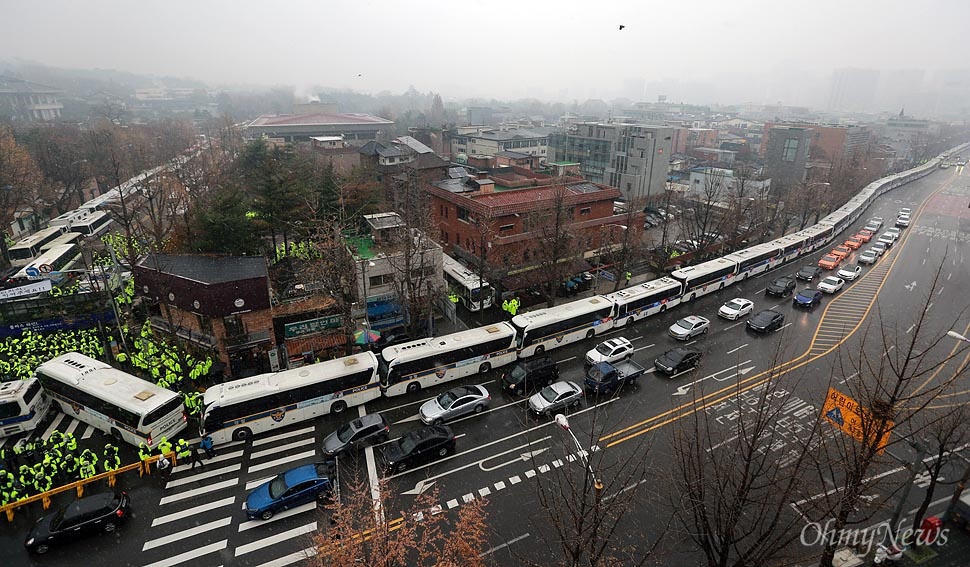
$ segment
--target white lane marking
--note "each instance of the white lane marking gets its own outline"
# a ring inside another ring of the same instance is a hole
[[[260,451],[251,453],[250,456],[250,460],[257,459],[269,455],[278,454],[290,449],[312,444],[313,444],[317,441],[313,438],[309,438],[305,439],[299,440],[283,445],[277,446]]]
[[[220,551],[227,548],[228,540],[223,540],[194,550],[193,550],[174,556],[162,560],[143,567],[171,567],[214,552]]]
[[[892,345],[884,352],[883,356],[887,356],[895,349],[895,345]]]
[[[839,382],[840,384],[844,384],[849,380],[859,375],[859,371],[846,377]]]
[[[176,541],[190,537],[206,531],[213,530],[230,525],[232,521],[232,517],[228,517],[194,527],[189,529],[156,539],[145,542],[143,546],[144,551]]]
[[[639,335],[639,336],[634,337],[628,340],[632,341],[631,342],[635,340],[642,339],[643,337],[643,335]]]
[[[296,528],[244,545],[236,547],[234,556],[237,557],[268,546],[290,539],[303,536],[316,531],[317,527],[317,521],[312,523]]]
[[[316,454],[316,450],[312,450],[284,457],[256,465],[250,466],[247,471],[248,473],[252,473],[276,467],[288,463],[308,458],[313,458]]]
[[[778,332],[792,325],[794,323],[789,323],[781,327],[775,331],[773,332]]]
[[[948,273],[947,277],[947,281],[949,281],[952,276],[952,272],[950,273]]]
[[[381,502],[380,483],[380,479],[376,464],[376,459],[374,454],[375,448],[370,445],[364,448],[365,460],[372,497],[373,502]],[[360,418],[365,415],[364,405],[360,405],[358,411]],[[383,508],[380,510],[381,520],[385,520]],[[337,498],[339,501],[339,478],[337,483]]]
[[[733,328],[743,324],[745,322],[743,321],[739,321],[723,329],[723,331],[729,330]]]
[[[646,346],[635,349],[634,352],[638,352],[642,350],[651,348],[657,345],[653,344],[649,344],[651,345],[646,345]]]
[[[205,479],[240,470],[241,469],[241,465],[237,463],[220,469],[208,470],[196,475],[167,482],[166,489],[173,488]]]
[[[572,356],[574,357],[571,357],[557,361],[556,362],[560,364],[576,359],[576,356]]]
[[[913,324],[906,330],[906,334],[908,334],[915,328],[915,324]]]
[[[95,428],[90,425],[86,425],[85,429],[81,436],[81,439],[87,439],[91,437],[96,430],[96,428]]]
[[[215,501],[191,508],[175,513],[155,518],[151,525],[153,527],[195,515],[206,511],[215,509],[226,506],[232,505],[235,501],[235,497],[231,497]]]
[[[271,443],[282,437],[286,437],[287,438],[311,432],[315,432],[315,427],[310,427],[292,431],[284,431],[268,437],[263,437],[252,442],[252,446],[255,447]]]
[[[257,480],[247,482],[245,488],[247,492],[260,485],[272,480],[276,476],[265,477]]]
[[[504,543],[494,547],[480,554],[479,558],[485,557],[512,545],[513,544],[526,538],[530,537],[530,533],[526,533],[522,535],[512,539]]]
[[[738,347],[727,352],[726,354],[732,354],[748,346],[748,342]]]
[[[309,503],[293,508],[286,510],[275,515],[268,520],[253,520],[242,522],[238,528],[238,532],[242,532],[260,526],[267,525],[278,520],[293,516],[302,513],[309,511],[316,510],[317,506],[315,502],[309,502]]]
[[[285,567],[294,563],[306,560],[317,555],[317,547],[310,547],[303,550],[292,553],[257,566],[255,567]]]
[[[944,288],[942,285],[941,288],[938,290],[937,295],[939,295],[943,292]]]
[[[244,451],[236,451],[236,452],[220,454],[210,459],[203,460],[203,464],[208,466],[212,463],[216,463],[230,460],[235,458],[240,457],[244,454]],[[191,463],[174,467],[172,472],[191,471]],[[203,452],[200,457],[201,458],[205,457]]]
[[[210,485],[208,485],[169,496],[164,497],[160,500],[159,505],[164,505],[170,503],[187,499],[206,494],[209,494],[227,487],[234,486],[240,482],[238,478],[228,480]]]
[[[64,433],[69,433],[74,434],[74,433],[78,426],[81,422],[73,418],[70,424],[66,429]]]
[[[53,431],[57,429],[61,422],[66,416],[66,415],[62,413],[58,413],[57,417],[53,420],[51,424],[43,434],[42,439],[45,440],[49,439]]]

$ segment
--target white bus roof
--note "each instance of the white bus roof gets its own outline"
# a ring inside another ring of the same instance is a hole
[[[209,388],[205,392],[203,400],[205,406],[218,402],[219,404],[235,403],[259,397],[271,392],[286,390],[327,379],[377,367],[377,357],[371,352],[362,352],[354,355],[273,373],[268,373],[226,382]]]
[[[620,302],[630,301],[642,296],[658,291],[675,288],[679,288],[682,284],[671,278],[667,277],[663,277],[658,279],[647,282],[623,289],[606,295],[609,299]]]
[[[591,313],[603,308],[611,306],[611,302],[602,296],[595,296],[588,298],[584,298],[568,303],[549,308],[545,308],[517,315],[513,319],[513,323],[516,327],[523,328],[533,324],[542,324],[552,320],[570,317],[587,313]]]
[[[69,384],[122,408],[144,414],[178,396],[175,392],[160,387],[153,383],[116,369],[105,363],[75,352],[68,352],[40,365],[37,371]]]
[[[0,401],[16,398],[33,383],[37,381],[34,377],[27,380],[16,380],[5,382],[0,382]]]
[[[9,250],[24,248],[28,248],[36,244],[37,242],[49,237],[53,233],[57,233],[59,234],[63,232],[63,228],[59,226],[51,226],[28,236],[9,248]]]
[[[444,272],[450,275],[461,284],[477,288],[481,282],[482,287],[490,286],[487,279],[482,278],[472,270],[462,264],[450,256],[442,254],[442,264]]]
[[[460,345],[475,345],[499,337],[504,334],[511,338],[515,333],[514,327],[505,322],[500,322],[481,327],[475,328],[439,337],[431,337],[384,348],[381,354],[383,359],[387,361],[402,359],[411,359],[421,357],[437,351],[446,351]]]

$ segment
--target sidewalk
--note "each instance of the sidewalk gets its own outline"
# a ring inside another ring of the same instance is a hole
[[[951,522],[945,525],[947,540],[946,544],[939,546],[934,546],[928,549],[929,553],[924,557],[920,558],[910,553],[906,553],[902,559],[893,565],[904,567],[916,566],[929,567],[965,567],[970,566],[970,533],[962,529]]]

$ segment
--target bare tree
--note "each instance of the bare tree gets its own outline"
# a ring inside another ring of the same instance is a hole
[[[0,226],[7,227],[16,219],[17,213],[21,212],[25,206],[32,204],[34,191],[43,179],[41,173],[27,151],[17,143],[9,130],[0,128]],[[7,244],[5,238],[0,238],[0,251],[4,260],[7,261]]]
[[[681,233],[688,239],[692,241],[692,251],[703,254],[715,243],[717,234],[723,234],[723,227],[725,216],[720,207],[727,194],[727,187],[725,171],[717,168],[708,168],[701,191],[691,197],[691,206],[686,208],[680,220]]]
[[[526,231],[532,235],[533,259],[537,267],[532,272],[548,307],[555,306],[558,296],[559,286],[569,274],[571,263],[582,255],[586,243],[584,238],[573,229],[573,207],[569,200],[570,191],[565,185],[558,185],[550,189],[551,194],[543,194],[541,198],[542,206],[528,215]]]
[[[956,451],[965,445],[970,438],[970,425],[967,407],[962,403],[951,403],[929,408],[914,421],[927,423],[926,427],[919,423],[915,423],[916,427],[911,436],[921,438],[921,448],[929,452],[930,461],[919,459],[930,482],[924,492],[924,496],[913,519],[912,528],[914,532],[920,528],[923,518],[933,499],[935,491],[941,480],[941,474],[944,468],[953,461]]]

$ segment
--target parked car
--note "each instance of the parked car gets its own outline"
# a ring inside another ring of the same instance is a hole
[[[912,212],[911,208],[901,208],[898,213],[898,216],[910,216]]]
[[[535,413],[541,415],[548,415],[572,405],[578,405],[583,395],[583,389],[573,381],[558,381],[544,388],[529,399],[529,407]]]
[[[389,437],[389,426],[383,415],[379,413],[363,415],[346,423],[324,438],[322,448],[324,455],[330,457],[342,454],[351,450],[355,450],[362,445],[385,442]]]
[[[25,547],[30,553],[43,554],[48,552],[51,546],[58,545],[92,534],[114,532],[120,524],[126,520],[129,514],[129,498],[126,492],[108,492],[80,498],[66,506],[45,515],[34,524],[25,541]]]
[[[880,254],[876,251],[870,248],[860,253],[857,259],[859,264],[874,264],[878,259]]]
[[[449,455],[455,451],[455,436],[449,427],[442,425],[431,425],[408,433],[386,445],[381,452],[380,459],[385,471],[395,474]]]
[[[897,241],[901,235],[901,229],[896,227],[892,227],[887,229],[886,229],[885,233],[890,234],[894,236]]]
[[[887,249],[892,247],[896,240],[895,236],[889,233],[883,233],[878,239],[877,243],[883,243]]]
[[[504,389],[515,394],[524,394],[535,390],[540,387],[548,386],[559,378],[559,369],[557,363],[550,357],[546,355],[517,360],[502,376],[502,383]]]
[[[877,228],[881,228],[883,224],[884,219],[881,217],[872,217],[868,222],[869,225],[873,225],[879,227]]]
[[[850,264],[842,267],[837,273],[838,277],[849,281],[854,280],[860,276],[862,272],[862,268],[857,264]]]
[[[781,297],[787,296],[793,292],[797,281],[791,276],[784,276],[772,280],[766,287],[765,294]]]
[[[873,233],[877,233],[881,227],[881,224],[876,224],[871,222],[865,226],[864,229],[865,230]]]
[[[818,290],[826,293],[833,294],[843,289],[845,282],[843,279],[834,276],[830,276],[823,279],[817,286]]]
[[[731,320],[736,320],[739,318],[752,312],[754,304],[752,301],[742,298],[735,298],[721,306],[718,312],[718,316]]]
[[[709,329],[710,321],[702,316],[691,315],[678,320],[668,328],[669,335],[678,340],[689,340],[695,336],[707,333]]]
[[[833,255],[839,256],[840,260],[844,260],[846,258],[851,255],[852,250],[847,246],[841,245],[834,248],[829,253]]]
[[[910,223],[910,217],[907,215],[901,215],[896,219],[895,224],[896,227],[908,227]]]
[[[317,500],[326,500],[332,494],[334,487],[332,479],[336,471],[335,459],[324,462],[302,465],[286,471],[253,489],[247,497],[244,506],[248,519],[270,520],[276,513]]]
[[[631,357],[634,351],[634,347],[630,341],[623,337],[614,337],[598,344],[597,346],[586,353],[585,360],[587,365],[593,365],[602,362],[606,362],[611,363]]]
[[[485,387],[480,385],[469,385],[456,387],[422,404],[419,411],[422,422],[427,425],[440,424],[447,420],[456,418],[472,413],[481,413],[489,403],[491,396]]]
[[[828,270],[832,270],[838,267],[841,262],[842,258],[836,255],[832,254],[827,254],[820,259],[818,263],[818,267]]]
[[[871,245],[869,249],[877,252],[880,256],[884,254],[888,248],[888,247],[885,243],[881,241],[877,241]]]
[[[857,236],[853,236],[844,241],[844,246],[852,250],[858,250],[864,243],[861,238]]]
[[[654,365],[657,370],[668,375],[674,375],[694,368],[700,363],[701,357],[701,352],[695,349],[687,347],[678,347],[667,351],[655,359]]]
[[[865,243],[868,243],[876,232],[864,229],[857,232],[856,236]]]
[[[628,384],[634,384],[640,376],[645,373],[645,367],[632,360],[624,360],[614,364],[603,362],[594,365],[587,369],[584,382],[587,389],[594,394],[610,394]]]
[[[763,310],[755,315],[747,321],[747,328],[757,332],[766,333],[780,329],[784,322],[785,317],[782,313],[772,310]]]
[[[804,281],[812,281],[816,278],[821,276],[822,272],[821,268],[817,266],[804,266],[796,272],[796,279]]]
[[[798,307],[812,308],[820,304],[822,295],[820,291],[810,288],[806,288],[799,291],[793,298],[793,306]]]

